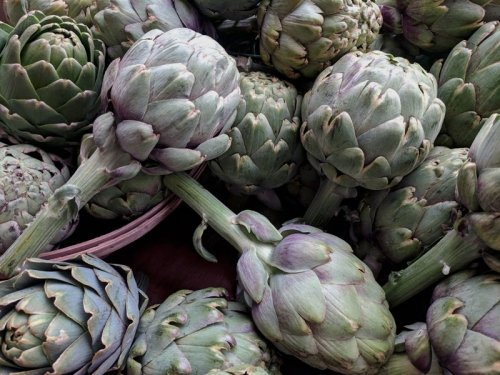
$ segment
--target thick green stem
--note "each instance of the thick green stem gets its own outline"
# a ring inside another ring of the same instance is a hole
[[[352,189],[344,188],[331,181],[326,178],[324,178],[321,182],[319,189],[317,191],[304,216],[305,222],[310,225],[320,227],[329,222],[337,213],[343,200],[346,198],[354,196],[356,192]]]
[[[97,150],[92,156],[81,165],[70,179],[50,197],[48,203],[37,215],[35,219],[0,258],[0,274],[7,276],[12,276],[25,259],[38,256],[56,236],[61,229],[70,222],[80,207],[82,207],[112,179],[105,169],[113,170],[120,162],[120,157],[113,153],[104,154]]]
[[[179,197],[195,211],[220,235],[241,253],[250,248],[255,247],[255,243],[248,238],[248,233],[245,233],[241,227],[234,223],[235,214],[211,193],[207,190],[193,178],[184,173],[174,173],[164,177],[164,182],[167,188]]]
[[[485,249],[485,245],[482,242],[472,231],[462,234],[455,229],[453,229],[446,234],[442,239],[427,252],[413,263],[403,270],[394,272],[390,276],[389,280],[384,287],[386,298],[392,308],[399,305],[440,280],[448,274],[456,272],[463,269],[472,262],[481,256],[481,251]]]

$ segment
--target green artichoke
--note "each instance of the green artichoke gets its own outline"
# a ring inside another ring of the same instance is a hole
[[[9,0],[2,3],[5,18],[5,22],[11,25],[15,25],[21,17],[32,11],[38,10],[47,15],[67,16],[73,19],[78,23],[82,23],[90,27],[92,26],[92,19],[95,14],[109,4],[109,0]]]
[[[332,370],[344,374],[375,374],[388,359],[393,351],[395,332],[395,322],[388,308],[383,291],[366,265],[354,256],[349,245],[338,237],[325,233],[314,227],[290,223],[278,230],[262,215],[254,211],[243,211],[236,215],[192,178],[183,173],[175,173],[164,177],[168,189],[180,197],[203,217],[202,229],[208,224],[242,253],[237,265],[238,277],[246,302],[251,308],[253,319],[258,329],[282,352],[293,355],[313,367]],[[195,245],[198,251],[207,258],[206,250],[201,246],[201,230],[195,233]]]
[[[391,356],[389,360],[382,368],[378,375],[443,375],[443,370],[440,366],[436,356],[430,344],[426,324],[424,323],[415,323],[411,325],[405,326],[408,330],[403,331],[396,336],[395,353]]]
[[[21,234],[31,222],[53,193],[69,179],[70,173],[67,167],[59,157],[49,154],[34,146],[22,144],[9,146],[0,143],[0,253],[4,253],[7,249]],[[50,250],[74,231],[76,220],[62,228],[45,248],[45,250]]]
[[[500,370],[500,320],[500,275],[492,274],[474,275],[474,271],[464,271],[451,276],[435,288],[432,298],[432,303],[427,312],[427,323],[429,339],[442,367],[454,375],[479,374],[498,374]]]
[[[123,367],[139,323],[140,316],[146,302],[145,298],[138,288],[130,268],[123,266],[111,266],[97,258],[84,255],[72,262],[53,262],[36,259],[32,259],[26,262],[22,270],[13,278],[0,282],[0,372],[12,374],[105,374],[108,370]]]
[[[260,27],[260,54],[265,63],[273,66],[280,72],[290,78],[298,78],[302,76],[309,78],[314,78],[323,70],[347,52],[356,49],[364,50],[372,43],[381,28],[382,18],[379,8],[372,0],[351,0],[347,1],[331,0],[262,0],[258,12],[258,19]]]
[[[99,98],[105,65],[105,57],[104,46],[100,40],[94,38],[87,26],[80,24],[65,16],[46,16],[38,11],[29,13],[21,18],[15,27],[0,23],[0,105],[0,125],[7,132],[21,141],[63,147],[78,143],[83,133],[90,131],[90,125],[98,111]]]
[[[432,66],[431,72],[438,79],[438,96],[446,104],[446,114],[441,133],[436,140],[436,144],[441,144],[450,147],[469,147],[480,129],[491,114],[500,112],[500,50],[500,21],[486,23],[472,35],[467,41],[463,41],[456,45],[445,60],[439,60]]]
[[[411,43],[426,51],[437,53],[445,53],[449,51],[458,43],[467,38],[482,25],[485,14],[484,7],[493,1],[491,0],[390,0],[378,0],[383,17],[385,29],[397,34],[402,34]]]
[[[228,0],[193,0],[196,5],[202,14],[210,18],[219,19],[239,20],[250,17],[255,14],[256,14],[258,6],[260,0],[240,0],[236,1]]]
[[[358,239],[361,247],[377,246],[383,254],[393,262],[399,263],[413,260],[424,252],[445,235],[445,232],[451,228],[459,212],[459,204],[455,199],[455,188],[459,171],[468,159],[468,149],[450,149],[443,147],[436,147],[429,154],[426,160],[416,169],[404,178],[397,186],[390,190],[369,192],[361,202],[358,208],[360,222],[355,224],[357,231],[361,238]],[[363,241],[368,241],[370,245],[363,245]]]
[[[319,75],[312,88],[304,97],[302,108],[303,121],[301,132],[301,139],[311,164],[324,178],[316,196],[305,214],[306,223],[321,225],[334,216],[344,198],[354,197],[358,186],[371,190],[381,190],[393,187],[425,160],[441,127],[445,112],[445,106],[437,97],[437,86],[435,78],[418,65],[379,51],[372,51],[365,54],[359,52],[349,53]]]
[[[250,318],[245,313],[242,304],[226,301],[226,290],[219,288],[210,288],[197,291],[180,291],[169,296],[161,305],[148,308],[141,318],[139,329],[127,361],[127,375],[189,374],[203,375],[214,369],[221,370],[244,364],[263,366],[270,364],[271,356],[266,344],[257,333]]]
[[[300,124],[300,108],[302,97],[297,92],[294,86],[277,78],[261,72],[240,73],[241,99],[234,125],[228,133],[232,140],[230,148],[223,154],[209,163],[211,171],[228,185],[229,190],[238,194],[262,194],[285,184],[295,176],[303,155],[299,134]]]
[[[109,4],[97,13],[93,19],[94,26],[92,30],[97,37],[103,40],[107,47],[107,52],[111,60],[122,56],[131,46],[147,32],[155,29],[164,31],[168,31],[177,28],[188,28],[198,32],[215,36],[214,28],[209,22],[204,20],[195,7],[187,0],[159,0],[138,2],[129,0],[109,0]]]

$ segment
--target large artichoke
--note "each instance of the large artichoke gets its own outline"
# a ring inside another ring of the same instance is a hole
[[[334,215],[343,198],[355,196],[357,185],[373,191],[393,187],[425,160],[441,127],[446,107],[437,97],[437,86],[435,78],[418,65],[379,51],[373,51],[365,54],[359,52],[349,53],[319,75],[312,88],[304,97],[302,109],[303,123],[301,133],[302,142],[311,163],[324,178],[322,185],[305,215],[306,222],[313,224],[322,224]]]
[[[235,193],[252,194],[264,193],[285,184],[296,175],[303,153],[299,135],[300,123],[300,109],[302,97],[292,85],[275,77],[260,72],[240,73],[240,86],[242,94],[235,123],[228,133],[232,140],[230,148],[222,155],[210,162],[209,165],[213,173],[228,184],[229,189]]]
[[[0,23],[0,104],[0,126],[13,136],[20,140],[32,143],[55,145],[61,147],[77,143],[84,132],[90,131],[90,124],[97,113],[99,105],[99,97],[104,71],[105,57],[104,46],[100,40],[94,38],[87,26],[80,24],[65,16],[46,16],[38,10],[23,16],[15,27]]]
[[[69,179],[70,173],[67,167],[59,157],[49,154],[34,146],[22,144],[9,146],[0,143],[0,254],[4,252],[21,234],[31,222],[53,193]],[[72,233],[75,227],[75,221],[62,228],[44,249],[49,250]]]
[[[500,275],[492,274],[474,275],[474,271],[464,271],[451,276],[436,287],[433,292],[432,303],[427,312],[427,323],[429,339],[442,367],[455,375],[478,374],[498,374],[500,370],[500,320]]]
[[[261,366],[271,365],[272,356],[263,340],[258,334],[249,316],[245,314],[243,305],[226,301],[226,291],[220,288],[210,288],[196,291],[183,290],[169,296],[161,305],[148,308],[141,318],[139,329],[127,361],[127,375],[189,374],[198,375],[205,375],[211,370],[222,370],[243,364]],[[274,374],[280,374],[277,369]]]
[[[52,262],[34,259],[27,261],[19,274],[10,279],[0,282],[0,372],[12,374],[104,374],[110,369],[123,367],[139,323],[139,319],[146,300],[138,288],[130,268],[123,266],[111,266],[97,258],[85,255],[72,262]]]
[[[411,43],[427,51],[437,53],[446,53],[462,40],[467,38],[482,25],[485,14],[485,7],[493,0],[378,0],[378,3],[382,12],[384,23],[384,28],[394,33],[401,34]]]
[[[214,28],[209,22],[205,21],[194,6],[187,0],[161,0],[145,1],[117,0],[109,0],[109,4],[97,13],[93,19],[94,26],[92,30],[97,37],[103,40],[107,47],[108,54],[112,59],[120,57],[140,38],[149,31],[156,29],[164,31],[185,27],[201,33],[214,35]]]
[[[384,294],[368,267],[353,255],[350,246],[338,237],[323,232],[317,228],[296,224],[284,225],[279,232],[264,216],[252,211],[243,211],[237,215],[232,212],[194,180],[185,174],[176,173],[164,177],[167,187],[203,216],[202,229],[207,223],[242,253],[237,265],[238,278],[244,292],[245,300],[251,308],[253,319],[260,332],[276,345],[282,352],[293,355],[313,367],[332,370],[344,374],[375,374],[391,355],[394,345],[395,323],[386,303]],[[200,245],[200,231],[197,231],[195,244],[201,254],[207,253]]]
[[[258,5],[260,0],[240,0],[236,1],[230,0],[193,0],[196,5],[202,14],[210,18],[219,19],[239,20],[250,17],[257,12]]]
[[[373,41],[381,28],[382,18],[378,7],[372,0],[262,0],[258,12],[258,17],[260,28],[260,53],[265,63],[272,65],[280,72],[291,78],[307,77],[314,78],[329,65],[346,53],[354,49],[366,49]]]
[[[451,147],[469,147],[477,134],[489,116],[500,111],[500,21],[486,23],[472,35],[467,41],[463,41],[456,45],[445,60],[439,60],[432,66],[431,71],[437,78],[439,87],[438,96],[446,104],[446,114],[441,133],[436,140],[436,144],[442,144]]]

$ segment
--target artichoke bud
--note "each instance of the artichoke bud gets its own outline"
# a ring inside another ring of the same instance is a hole
[[[500,212],[495,212],[493,213],[474,213],[470,215],[471,225],[476,235],[491,249],[495,250],[500,251]]]

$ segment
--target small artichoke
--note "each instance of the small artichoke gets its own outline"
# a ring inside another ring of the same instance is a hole
[[[39,11],[29,13],[21,18],[15,27],[0,23],[0,101],[0,125],[7,132],[21,141],[62,147],[78,144],[82,134],[90,130],[90,125],[99,109],[99,98],[105,65],[105,57],[104,46],[100,40],[95,39],[87,26],[80,24],[65,16],[46,16]]]
[[[294,86],[273,76],[260,72],[240,73],[240,86],[242,95],[234,124],[228,133],[232,140],[230,148],[223,154],[209,163],[210,168],[215,175],[225,182],[230,190],[236,193],[251,194],[258,194],[282,186],[295,176],[303,154],[299,133],[300,125],[300,108],[302,97],[297,92]]]
[[[0,282],[0,373],[41,375],[46,374],[105,374],[108,370],[122,368],[139,324],[140,315],[146,300],[138,288],[130,268],[123,266],[112,266],[95,257],[84,255],[71,262],[53,262],[36,259],[27,261],[20,273],[10,279]]]
[[[470,147],[475,137],[489,116],[500,111],[500,21],[486,23],[480,28],[466,41],[462,41],[455,46],[446,59],[435,62],[431,69],[431,73],[435,75],[439,84],[438,97],[446,104],[446,114],[441,133],[436,140],[436,144],[441,144],[450,147]]]
[[[220,288],[208,288],[203,290],[193,291],[182,290],[169,296],[161,305],[148,308],[141,318],[139,329],[127,361],[127,375],[191,374],[196,375],[205,375],[211,370],[222,370],[245,364],[249,365],[264,366],[270,363],[271,355],[266,344],[257,333],[250,318],[245,314],[243,305],[227,301],[225,290]]]
[[[325,0],[262,0],[258,12],[258,19],[260,27],[260,54],[265,63],[273,66],[280,72],[290,78],[298,78],[302,76],[309,78],[314,78],[323,70],[348,52],[354,49],[366,49],[376,37],[382,25],[382,17],[379,9],[375,2],[368,0]]]
[[[109,0],[109,4],[94,15],[92,30],[97,37],[103,40],[107,47],[107,52],[111,60],[122,56],[131,46],[147,32],[155,29],[163,31],[167,31],[177,28],[188,28],[204,34],[215,35],[214,28],[209,22],[205,21],[194,6],[187,0],[157,0],[140,2],[128,0]]]
[[[500,315],[500,275],[492,274],[474,275],[474,271],[464,271],[451,276],[437,286],[433,292],[432,303],[427,312],[427,323],[429,339],[442,367],[454,375],[479,374],[497,374],[500,370]]]
[[[436,53],[445,53],[449,51],[458,43],[467,38],[482,25],[485,14],[485,7],[493,0],[435,0],[431,1],[425,0],[378,0],[384,22],[384,29],[394,33],[401,34],[411,43],[426,51]]]
[[[202,14],[210,18],[218,19],[241,20],[253,16],[257,11],[258,5],[260,0],[240,0],[236,1],[230,0],[193,0],[196,5]]]
[[[6,250],[33,220],[52,194],[69,179],[70,173],[67,167],[59,157],[49,154],[34,146],[22,144],[9,146],[0,143],[0,254]],[[61,229],[45,249],[49,250],[72,233],[76,225],[75,220]]]
[[[407,59],[398,58],[380,51],[372,51],[364,54],[357,52],[347,54],[332,66],[324,70],[317,78],[311,90],[307,92],[303,101],[301,139],[311,164],[325,178],[314,200],[305,215],[306,222],[317,225],[323,224],[335,214],[343,198],[355,196],[357,186],[372,190],[381,190],[394,186],[425,160],[441,127],[445,112],[445,106],[437,96],[437,85],[434,77],[417,64],[410,64]]]

